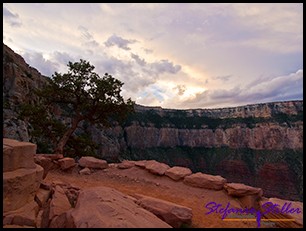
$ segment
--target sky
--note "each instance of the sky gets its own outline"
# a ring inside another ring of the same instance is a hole
[[[95,66],[94,71],[102,77],[106,72],[124,83],[121,91],[125,99],[130,98],[138,104],[149,106],[160,106],[164,108],[189,109],[196,108],[219,108],[278,101],[299,100],[303,99],[303,3],[297,3],[188,3],[16,3],[3,3],[3,42],[24,58],[26,62],[44,75],[51,77],[55,72],[66,73],[68,61],[77,62],[81,59],[85,59]]]

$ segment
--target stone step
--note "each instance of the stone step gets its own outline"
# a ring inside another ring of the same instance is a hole
[[[13,171],[18,169],[20,168],[24,168],[35,169],[36,167],[35,163],[34,162],[34,155],[36,152],[36,148],[37,148],[36,144],[35,144],[28,142],[22,142],[15,140],[11,139],[3,138],[3,172]]]
[[[11,211],[20,208],[30,201],[34,200],[35,195],[37,191],[42,180],[43,174],[43,168],[39,165],[35,165],[35,168],[32,169],[20,168],[14,171],[4,172],[3,175],[3,212]]]

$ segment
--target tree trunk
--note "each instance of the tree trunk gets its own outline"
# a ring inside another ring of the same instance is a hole
[[[64,148],[66,144],[70,137],[76,129],[79,123],[82,119],[81,116],[78,116],[74,118],[72,122],[72,126],[65,132],[63,136],[59,141],[56,148],[55,147],[54,153],[59,154],[63,154]]]

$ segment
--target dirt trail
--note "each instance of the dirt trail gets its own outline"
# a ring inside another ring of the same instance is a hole
[[[159,176],[151,174],[147,170],[137,167],[133,167],[129,169],[121,169],[110,167],[110,168],[96,171],[90,175],[79,175],[77,169],[69,172],[63,172],[59,170],[54,170],[49,172],[45,180],[46,182],[61,181],[82,188],[101,186],[105,186],[114,188],[124,193],[131,195],[135,193],[140,193],[149,196],[158,198],[192,208],[193,214],[192,224],[191,227],[200,228],[210,228],[214,227],[227,228],[256,228],[257,226],[256,222],[250,221],[239,221],[231,222],[222,220],[221,215],[215,213],[207,215],[208,209],[204,207],[208,203],[212,201],[222,204],[224,208],[229,201],[232,208],[239,203],[234,199],[228,196],[224,190],[218,191],[196,188],[185,185],[182,181],[175,182],[166,176]],[[269,227],[263,225],[261,227]]]

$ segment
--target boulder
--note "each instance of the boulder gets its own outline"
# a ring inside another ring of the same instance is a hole
[[[33,158],[36,151],[37,145],[29,142],[22,142],[15,140],[11,139],[3,138],[3,172],[12,171],[22,168],[35,169],[36,167]]]
[[[107,161],[98,159],[90,156],[84,156],[86,157],[81,157],[79,161],[79,165],[82,167],[102,169],[104,169],[108,167]]]
[[[141,194],[137,194],[134,196],[138,199],[136,203],[145,209],[151,212],[161,219],[163,220],[170,225],[175,228],[179,228],[183,225],[190,225],[192,221],[192,209],[187,207],[170,202],[156,198],[151,197],[142,195]]]
[[[43,174],[43,168],[38,165],[34,165],[37,167],[32,169],[20,168],[16,170],[3,173],[3,211],[5,212],[13,210],[20,208],[29,202],[33,200],[42,180]]]
[[[226,179],[218,175],[219,176],[210,175],[199,172],[198,173],[192,174],[188,176],[185,177],[183,182],[188,185],[195,187],[210,189],[217,190],[221,190],[226,182]]]
[[[135,166],[135,161],[123,160],[125,161],[121,161],[123,162],[119,163],[117,167],[120,169],[126,169],[131,168]]]
[[[66,170],[75,166],[76,164],[74,159],[72,158],[67,157],[59,160],[58,161],[58,162],[62,170]]]
[[[150,161],[146,161],[145,168],[151,173],[158,175],[164,175],[167,169],[168,170],[170,168],[167,164],[161,163],[154,160],[148,160]]]
[[[192,172],[189,168],[176,166],[171,168],[167,170],[166,169],[165,175],[176,181],[177,181],[184,178],[184,177],[192,174]]]
[[[136,204],[124,194],[114,189],[106,187],[93,187],[80,191],[75,208],[66,213],[66,227],[71,228],[169,228],[172,227],[148,211],[142,208]]]
[[[263,191],[261,188],[257,188],[253,187],[240,183],[226,183],[225,185],[224,183],[224,188],[230,196],[235,196],[240,197],[250,195],[257,195],[261,197],[263,195]]]

